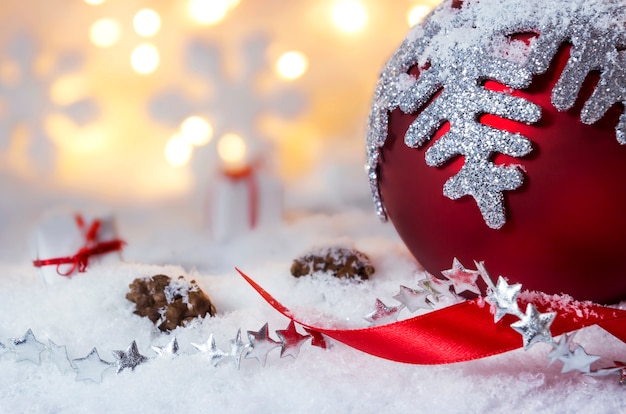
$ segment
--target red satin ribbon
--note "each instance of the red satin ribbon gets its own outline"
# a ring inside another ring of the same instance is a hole
[[[40,267],[50,265],[56,265],[56,271],[61,276],[69,276],[76,270],[83,272],[85,271],[91,256],[98,255],[121,250],[124,244],[123,240],[115,239],[103,242],[97,242],[97,235],[101,225],[100,220],[94,220],[86,230],[84,219],[81,215],[75,215],[76,224],[83,233],[85,238],[85,245],[81,247],[77,253],[71,256],[39,260],[33,260],[33,266]],[[60,265],[71,264],[69,270],[61,273]]]
[[[317,332],[369,354],[395,361],[414,364],[445,364],[478,359],[520,348],[522,344],[522,337],[509,326],[517,319],[509,314],[496,324],[489,305],[481,298],[467,301],[419,316],[386,325],[359,329],[332,329],[315,327],[297,320],[289,310],[244,273],[236,269],[247,282],[274,308],[288,318],[301,325],[309,332]],[[551,327],[551,331],[554,336],[596,324],[626,343],[626,311],[606,307],[588,302],[577,302],[564,297],[544,295],[536,292],[532,296],[532,302],[540,312],[556,312],[557,315]]]
[[[255,228],[258,221],[259,199],[259,190],[256,176],[252,167],[249,166],[243,169],[234,171],[223,171],[223,175],[229,179],[235,182],[242,180],[244,180],[247,187],[248,197],[248,204],[249,222],[250,228]]]

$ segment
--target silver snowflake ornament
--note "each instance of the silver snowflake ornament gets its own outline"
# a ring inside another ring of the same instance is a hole
[[[262,366],[266,365],[267,356],[270,351],[281,346],[280,342],[276,341],[269,336],[269,332],[268,323],[265,323],[259,331],[247,331],[247,334],[250,345],[250,349],[244,358],[249,359],[255,358],[260,362]]]
[[[31,329],[29,329],[22,338],[16,339],[11,339],[12,350],[16,355],[16,361],[30,361],[38,365],[41,363],[41,354],[46,348],[45,344],[38,341],[35,337]]]
[[[527,99],[515,96],[512,92],[530,87],[534,75],[546,72],[553,63],[555,55],[563,45],[571,45],[571,52],[566,65],[552,91],[552,104],[559,112],[572,108],[586,79],[591,72],[599,72],[600,79],[581,111],[581,123],[595,124],[615,105],[626,106],[626,35],[623,29],[626,18],[626,10],[619,1],[594,2],[591,6],[585,2],[573,3],[569,0],[553,0],[548,4],[541,0],[482,0],[478,2],[467,2],[460,8],[452,7],[452,1],[445,1],[421,24],[415,26],[385,66],[377,85],[370,113],[367,137],[367,172],[377,213],[382,220],[386,220],[387,214],[379,189],[379,165],[382,159],[381,152],[389,133],[389,114],[396,110],[416,116],[404,135],[405,144],[412,148],[425,148],[445,123],[450,128],[431,144],[425,153],[426,165],[439,168],[460,157],[463,162],[461,169],[444,183],[443,195],[453,200],[468,196],[474,199],[486,225],[498,230],[507,222],[506,193],[520,188],[524,181],[524,168],[512,163],[494,162],[495,155],[501,154],[517,158],[525,157],[534,150],[528,137],[482,122],[483,115],[492,115],[522,124],[536,124],[542,116],[542,109]],[[626,144],[626,113],[622,112],[616,128],[616,138],[619,143]],[[515,40],[515,34],[536,33],[528,42]],[[488,80],[505,86],[496,91],[486,87]]]
[[[552,336],[550,331],[550,327],[556,316],[555,312],[544,313],[540,314],[533,304],[528,304],[527,306],[526,313],[521,316],[520,320],[511,324],[511,327],[522,335],[524,349],[527,349],[534,344],[538,342],[545,342],[550,343],[553,341]]]
[[[215,339],[213,334],[211,333],[208,339],[205,344],[201,344],[191,343],[201,353],[207,356],[212,366],[217,366],[221,362],[222,362],[227,355],[226,353],[217,347]]]
[[[494,322],[498,322],[505,314],[519,315],[522,314],[517,303],[517,298],[521,290],[522,284],[517,284],[509,285],[507,281],[501,276],[499,276],[497,284],[489,289],[486,300],[493,306],[492,310],[494,314]]]
[[[431,292],[424,290],[418,290],[414,289],[401,285],[399,293],[392,297],[399,302],[407,308],[411,313],[415,312],[420,309],[432,309],[432,302],[428,298],[431,294]]]
[[[285,330],[276,330],[277,335],[281,341],[281,352],[280,357],[283,358],[289,356],[295,359],[299,354],[301,346],[310,338],[316,339],[311,335],[304,335],[299,333],[296,328],[293,319]],[[322,348],[326,348],[327,345],[322,336],[323,344]],[[323,335],[318,333],[321,336]]]
[[[454,258],[452,268],[447,270],[442,271],[442,273],[451,283],[457,295],[461,294],[463,292],[469,292],[474,293],[479,296],[481,293],[480,289],[477,284],[478,277],[481,275],[479,271],[466,269],[457,258]]]
[[[113,367],[114,364],[101,359],[95,346],[86,357],[71,360],[76,368],[76,374],[75,381],[92,381],[98,383],[102,383],[104,372]]]
[[[158,346],[152,346],[152,348],[159,357],[172,358],[176,357],[179,352],[179,346],[176,336],[165,346],[160,347]]]
[[[590,368],[591,364],[595,362],[601,358],[600,356],[591,355],[587,354],[582,346],[578,345],[574,350],[563,356],[559,357],[559,360],[563,362],[563,366],[561,372],[564,373],[576,370],[585,373],[590,373],[591,369]]]
[[[376,299],[375,306],[374,310],[368,314],[364,317],[367,321],[376,326],[391,323],[396,321],[398,317],[399,313],[404,307],[404,305],[396,306],[388,306],[383,303],[380,299]]]
[[[124,369],[128,368],[132,371],[138,366],[143,363],[150,359],[139,353],[137,345],[135,341],[132,341],[131,345],[124,351],[118,350],[112,352],[116,360],[117,374],[121,373]]]

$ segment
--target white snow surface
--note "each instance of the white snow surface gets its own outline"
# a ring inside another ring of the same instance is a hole
[[[626,408],[626,389],[618,384],[618,376],[594,378],[575,373],[560,374],[560,362],[548,367],[547,346],[539,344],[527,351],[519,350],[481,360],[442,366],[416,366],[383,360],[334,342],[328,351],[304,343],[297,359],[280,357],[280,349],[270,351],[265,368],[256,359],[244,359],[239,370],[229,363],[215,367],[191,343],[205,343],[212,332],[219,347],[227,351],[239,328],[246,343],[246,331],[257,331],[268,321],[271,335],[277,341],[275,330],[287,328],[288,320],[274,310],[234,271],[238,266],[305,321],[325,326],[344,327],[366,327],[363,316],[372,310],[376,297],[391,305],[400,285],[415,286],[419,266],[400,241],[391,224],[380,224],[370,205],[332,205],[322,210],[291,212],[279,227],[257,230],[241,238],[220,244],[210,240],[196,204],[171,201],[112,205],[102,200],[87,200],[78,195],[24,185],[14,179],[0,176],[2,195],[0,199],[0,342],[6,344],[10,338],[21,338],[30,328],[40,342],[66,346],[70,359],[83,358],[96,346],[101,358],[113,362],[113,350],[124,350],[135,340],[141,353],[153,359],[131,370],[105,372],[103,382],[75,381],[75,373],[62,374],[43,352],[40,366],[27,361],[17,362],[13,353],[0,354],[0,413],[133,413],[137,412],[294,413],[579,413],[617,413]],[[31,262],[28,239],[39,216],[59,204],[81,209],[108,207],[115,213],[121,237],[127,242],[122,263],[111,265],[90,265],[88,271],[63,284],[45,285]],[[150,321],[133,314],[133,304],[124,297],[133,278],[162,274],[192,278],[212,299],[219,314],[167,334],[160,333]],[[347,283],[321,275],[296,279],[288,271],[293,259],[312,249],[334,245],[353,246],[369,256],[377,271],[368,282]],[[575,338],[588,352],[622,360],[626,346],[598,327],[583,329]],[[176,336],[182,351],[175,359],[157,358],[151,346],[164,346]]]

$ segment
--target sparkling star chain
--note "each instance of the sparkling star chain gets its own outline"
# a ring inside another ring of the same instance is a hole
[[[30,328],[23,337],[10,339],[6,343],[0,342],[0,354],[15,354],[15,362],[28,361],[39,366],[42,362],[42,355],[47,354],[48,361],[54,363],[62,374],[75,373],[75,381],[89,381],[101,383],[106,373],[114,368],[117,375],[126,369],[134,371],[136,367],[155,358],[167,358],[172,359],[180,355],[180,347],[175,336],[166,346],[151,346],[156,356],[150,357],[141,354],[134,339],[126,350],[114,350],[112,353],[116,361],[110,362],[101,358],[95,346],[84,358],[69,359],[66,346],[58,345],[51,340],[46,344],[37,340]],[[268,322],[258,331],[247,331],[248,343],[243,343],[241,329],[239,329],[234,339],[230,339],[230,349],[226,352],[217,347],[213,333],[211,333],[207,341],[201,344],[192,343],[199,353],[208,359],[211,365],[215,367],[229,362],[239,370],[242,359],[256,359],[265,367],[268,353],[276,348],[280,348],[280,357],[298,357],[301,346],[308,340],[312,338],[311,345],[326,348],[326,341],[314,332],[302,334],[297,331],[295,324],[292,320],[286,329],[274,331],[279,341],[270,338]]]
[[[573,341],[576,332],[562,335],[557,343],[550,332],[550,327],[556,316],[556,312],[540,313],[532,303],[528,303],[525,312],[520,310],[517,300],[521,292],[522,284],[509,285],[505,278],[500,276],[495,286],[482,262],[475,262],[476,270],[468,270],[455,258],[451,269],[441,272],[445,279],[440,279],[426,272],[424,278],[418,281],[418,289],[401,286],[399,293],[392,297],[401,304],[396,306],[387,306],[379,298],[376,301],[374,310],[363,317],[373,325],[380,325],[395,322],[404,308],[413,313],[420,309],[431,310],[466,300],[465,296],[484,297],[485,301],[491,305],[491,310],[494,316],[494,323],[498,323],[505,315],[513,315],[519,320],[509,325],[522,336],[523,346],[526,350],[536,343],[541,342],[547,343],[553,348],[547,355],[549,366],[558,361],[563,362],[561,373],[576,371],[592,376],[620,375],[620,385],[626,385],[626,362],[612,361],[613,365],[605,368],[590,369],[592,364],[602,359],[601,356],[588,354],[583,347]],[[486,296],[483,296],[478,284],[479,276],[487,286]]]

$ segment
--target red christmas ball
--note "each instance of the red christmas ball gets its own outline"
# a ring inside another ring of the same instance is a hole
[[[386,134],[377,146],[370,142],[370,165],[378,197],[405,244],[425,269],[434,274],[450,267],[455,257],[468,267],[475,261],[482,261],[493,276],[502,275],[528,289],[552,293],[566,293],[577,299],[609,303],[626,299],[626,147],[616,140],[616,126],[624,107],[617,101],[595,122],[582,123],[581,112],[598,88],[607,87],[601,77],[608,77],[609,68],[597,65],[592,68],[598,72],[584,77],[574,104],[567,110],[557,110],[551,99],[554,89],[564,87],[559,81],[580,56],[580,44],[572,43],[566,33],[559,38],[558,52],[551,55],[540,51],[542,36],[547,36],[547,29],[538,27],[533,33],[507,33],[510,48],[522,38],[531,55],[550,58],[547,70],[534,72],[526,88],[511,88],[490,77],[476,80],[482,89],[520,98],[541,108],[541,118],[536,122],[517,122],[513,112],[495,113],[475,109],[471,94],[465,94],[467,110],[476,112],[476,122],[494,130],[520,134],[530,142],[532,149],[525,155],[506,155],[506,150],[487,152],[483,160],[491,165],[515,169],[523,175],[523,183],[501,191],[504,222],[489,225],[483,211],[489,203],[477,201],[479,197],[468,194],[453,199],[444,193],[444,187],[479,150],[460,154],[441,141],[455,128],[454,119],[441,117],[442,126],[421,144],[405,144],[407,132],[443,95],[451,80],[444,80],[417,106],[387,105]],[[417,82],[429,71],[437,56],[414,56],[414,63],[404,71]],[[439,165],[428,165],[426,153],[439,143],[449,157]],[[620,96],[626,96],[626,85],[612,83],[608,86],[619,91]],[[439,9],[440,14],[459,5],[454,2]],[[465,110],[450,99],[443,104],[455,106],[455,110]],[[467,136],[452,140],[462,148]],[[396,75],[395,71],[387,69],[385,76]],[[369,123],[378,122],[374,111]],[[424,32],[428,34],[428,20]],[[462,188],[470,188],[461,181]],[[483,140],[493,139],[488,134]],[[624,78],[623,65],[620,76]]]

